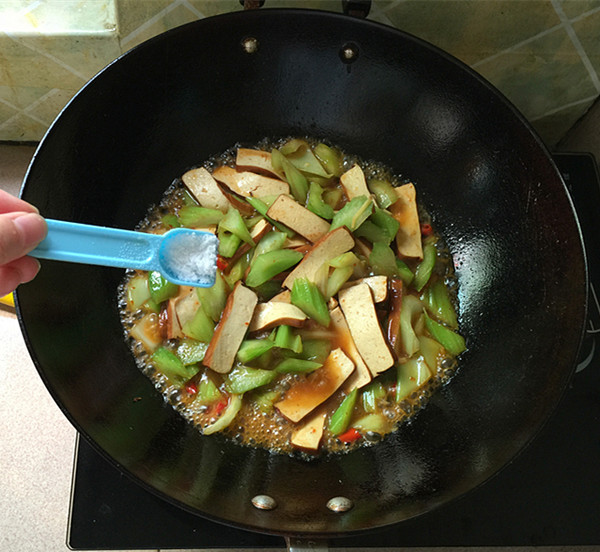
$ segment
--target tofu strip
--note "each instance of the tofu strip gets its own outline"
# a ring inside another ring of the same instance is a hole
[[[311,450],[317,450],[323,434],[326,417],[326,411],[319,410],[319,411],[309,416],[307,421],[300,427],[293,431],[290,441],[294,446]]]
[[[188,171],[183,175],[182,180],[185,185],[201,206],[226,212],[230,208],[230,203],[219,187],[217,183],[210,173],[204,168],[199,168]]]
[[[320,217],[304,207],[287,195],[280,195],[271,206],[266,215],[284,224],[313,243],[317,241],[329,231],[330,224]]]
[[[365,282],[340,291],[338,296],[340,305],[359,353],[373,376],[385,371],[393,365],[394,360],[385,340],[377,317],[371,292],[369,287]]]
[[[236,156],[236,167],[243,168],[253,171],[262,171],[276,178],[281,178],[281,176],[272,166],[271,154],[265,151],[243,148],[238,148]]]
[[[265,303],[259,303],[256,307],[249,327],[249,331],[257,331],[267,329],[281,325],[287,325],[297,327],[301,327],[308,316],[299,308],[289,303],[272,300]]]
[[[349,170],[340,176],[340,182],[349,200],[351,200],[356,197],[363,196],[370,197],[371,194],[367,186],[364,174],[360,166],[359,165],[355,165]]]
[[[244,197],[260,197],[264,196],[286,194],[290,192],[289,185],[284,181],[260,175],[247,171],[239,172],[228,166],[221,166],[214,170],[212,175],[214,179],[222,183],[233,192]]]
[[[209,344],[203,361],[204,365],[219,373],[228,373],[232,368],[238,350],[249,327],[258,298],[255,293],[238,282],[228,297],[221,319]]]
[[[396,220],[401,224],[396,236],[396,242],[399,255],[407,257],[423,258],[423,254],[421,236],[421,231],[416,200],[416,192],[413,184],[409,183],[395,189],[399,199],[390,206],[390,211]]]

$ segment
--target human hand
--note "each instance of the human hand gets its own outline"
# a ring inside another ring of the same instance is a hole
[[[37,209],[28,203],[0,189],[0,297],[12,292],[19,284],[31,281],[39,271],[40,265],[36,258],[25,256],[43,240],[47,232],[47,226],[45,221],[38,213]]]

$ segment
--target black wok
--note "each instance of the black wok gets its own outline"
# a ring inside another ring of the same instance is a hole
[[[469,345],[456,378],[410,423],[375,447],[307,462],[228,444],[220,435],[204,438],[173,411],[140,373],[123,338],[115,296],[123,271],[45,261],[37,279],[17,291],[18,313],[27,344],[42,378],[67,417],[104,455],[146,487],[190,511],[243,528],[275,534],[336,536],[396,523],[424,513],[478,486],[511,460],[537,432],[556,406],[571,375],[584,325],[586,298],[586,269],[580,232],[564,185],[544,146],[510,104],[483,80],[448,55],[415,38],[377,24],[323,12],[262,10],[211,18],[178,28],[147,42],[110,65],[75,97],[54,124],[40,145],[25,180],[22,195],[48,217],[132,229],[172,180],[191,166],[237,143],[251,145],[263,138],[307,135],[330,141],[367,159],[376,159],[413,180],[454,256],[460,283],[460,325]],[[326,502],[337,495],[351,499],[355,507],[342,515],[327,510]],[[257,494],[271,495],[279,505],[272,511],[257,510],[250,501]],[[243,46],[249,37],[257,39],[258,49],[250,54]],[[341,52],[348,46],[355,55],[347,59]]]

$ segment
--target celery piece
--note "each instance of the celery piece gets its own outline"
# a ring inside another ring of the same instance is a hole
[[[296,278],[293,283],[290,299],[292,304],[298,307],[308,316],[316,321],[323,326],[328,327],[330,323],[330,316],[327,305],[323,296],[315,284],[305,278]]]
[[[335,268],[332,272],[327,281],[326,294],[326,298],[328,299],[336,295],[341,288],[350,278],[354,272],[354,268],[351,266],[347,267],[343,267]]]
[[[328,178],[332,175],[328,173],[307,144],[305,144],[292,153],[284,154],[290,162],[293,165],[306,176],[310,177],[314,175],[325,178]]]
[[[370,219],[375,225],[381,229],[382,233],[382,239],[386,240],[388,244],[395,239],[397,233],[400,227],[400,223],[391,214],[384,210],[379,208],[375,208],[373,213],[370,218]]]
[[[260,199],[252,197],[247,197],[246,200],[254,209],[262,215],[272,224],[279,230],[284,233],[289,237],[293,237],[295,234],[295,232],[284,225],[278,222],[267,216],[267,212],[270,207]]]
[[[399,199],[395,189],[388,181],[379,179],[369,179],[367,183],[369,190],[373,193],[380,208],[385,209],[394,203]]]
[[[178,294],[179,290],[179,286],[167,280],[157,271],[149,272],[148,279],[148,286],[151,298],[155,303],[159,304],[168,299]]]
[[[197,365],[186,367],[180,358],[172,351],[160,345],[154,352],[150,358],[151,363],[161,372],[170,378],[174,378],[178,380],[187,380],[196,374],[198,370]]]
[[[247,286],[254,287],[261,285],[278,274],[288,269],[298,263],[303,257],[302,253],[288,249],[282,249],[261,254],[255,260],[246,279]]]
[[[221,391],[218,388],[211,378],[204,372],[198,384],[198,392],[196,398],[199,401],[204,404],[212,403],[220,399],[222,395]]]
[[[397,270],[397,274],[402,280],[404,284],[408,286],[414,279],[414,275],[410,268],[400,259],[396,258],[395,262]]]
[[[335,210],[342,198],[343,194],[342,188],[334,187],[324,191],[323,196],[323,200],[326,204],[330,206]]]
[[[246,226],[249,230],[251,229],[257,224],[261,221],[264,220],[264,216],[258,214],[251,217],[246,218],[245,217],[244,222]]]
[[[374,273],[391,277],[397,275],[398,271],[396,260],[397,259],[394,253],[390,247],[384,243],[380,241],[373,243],[373,247],[370,255],[368,261]]]
[[[256,293],[258,294],[260,302],[266,302],[271,300],[276,295],[281,292],[281,282],[270,280],[261,285],[253,288]]]
[[[457,316],[446,286],[443,281],[438,280],[423,291],[423,301],[429,313],[439,321],[454,329],[458,327]]]
[[[228,292],[227,285],[221,273],[217,270],[214,286],[207,288],[196,287],[196,294],[201,304],[202,308],[209,317],[215,322],[219,320],[225,307]]]
[[[241,408],[242,404],[242,395],[232,394],[230,397],[228,406],[223,411],[218,419],[214,423],[203,428],[202,428],[203,435],[209,435],[222,430],[229,426]]]
[[[199,204],[195,197],[191,194],[187,188],[183,188],[182,191],[182,197],[184,205],[189,206],[198,206]]]
[[[353,267],[360,263],[360,261],[356,255],[353,252],[349,251],[338,256],[330,260],[329,263],[330,267],[339,268]]]
[[[260,392],[254,392],[252,396],[253,401],[258,407],[260,411],[266,413],[273,410],[273,405],[275,401],[279,398],[281,394],[279,391],[271,390],[263,390]]]
[[[453,355],[458,355],[463,352],[466,348],[465,340],[462,336],[443,325],[433,320],[425,312],[425,322],[427,329],[435,340],[439,342],[446,350],[449,353]]]
[[[238,281],[242,279],[249,265],[249,254],[241,256],[234,264],[229,273],[224,276],[224,279],[231,289]]]
[[[253,339],[249,340],[244,340],[240,346],[237,353],[237,357],[240,362],[246,363],[257,358],[273,348],[275,344],[272,341],[264,339]]]
[[[370,197],[364,196],[357,196],[349,202],[340,210],[334,215],[330,228],[330,232],[340,227],[345,226],[353,233],[371,214],[373,209],[373,203]]]
[[[358,393],[358,389],[356,388],[346,396],[331,417],[329,423],[329,430],[335,435],[342,434],[349,426]]]
[[[182,339],[177,348],[176,354],[186,366],[201,362],[204,358],[208,343],[195,340],[193,339],[185,338]]]
[[[420,347],[420,352],[432,373],[436,373],[438,369],[438,365],[444,349],[440,343],[429,337],[423,335],[419,337]]]
[[[270,383],[278,374],[273,370],[265,370],[241,365],[234,368],[224,377],[226,389],[232,393],[240,394]]]
[[[305,206],[308,190],[308,182],[305,176],[277,149],[273,149],[271,153],[272,162],[274,167],[279,167],[283,170],[293,196],[301,205]]]
[[[230,207],[226,214],[219,223],[219,230],[225,230],[237,236],[241,240],[253,247],[255,244],[248,230],[240,213],[237,209]]]
[[[284,232],[270,231],[261,239],[254,250],[251,262],[252,266],[257,257],[264,253],[280,249],[282,248],[288,236]]]
[[[400,329],[401,339],[404,350],[410,357],[419,350],[420,344],[413,326],[413,321],[417,315],[423,312],[423,306],[420,300],[413,295],[405,295],[402,299],[402,306],[400,316]]]
[[[201,307],[199,307],[194,315],[194,317],[183,325],[182,330],[185,335],[199,341],[209,343],[214,333],[214,323]]]
[[[410,396],[413,392],[426,383],[431,377],[431,373],[423,356],[409,358],[407,362],[397,366],[396,402],[400,402]]]
[[[373,414],[368,414],[362,417],[358,420],[353,423],[352,427],[363,432],[371,432],[381,434],[385,433],[386,422],[382,414],[378,414],[372,413]]]
[[[314,154],[329,174],[339,177],[343,172],[342,156],[339,152],[323,143],[319,143],[314,148]]]
[[[294,335],[290,326],[286,325],[282,325],[277,328],[275,335],[274,342],[276,347],[290,350],[298,354],[303,352],[303,344],[300,335]]]
[[[303,148],[308,148],[308,143],[304,140],[297,138],[292,138],[280,147],[278,151],[285,156],[295,153],[299,150]]]
[[[354,236],[365,238],[372,243],[381,242],[388,244],[391,242],[388,235],[378,226],[370,220],[366,220],[361,226],[354,231]]]
[[[177,228],[181,226],[180,222],[176,215],[172,214],[173,213],[169,213],[161,217],[161,222],[164,227],[169,230],[175,228]]]
[[[196,206],[184,206],[179,210],[178,217],[179,222],[182,226],[189,227],[206,227],[210,225],[217,224],[224,218],[224,214],[219,210]]]
[[[238,236],[227,231],[223,229],[218,229],[217,236],[219,241],[219,245],[218,252],[222,257],[230,258],[234,255],[242,241]]]
[[[323,364],[330,353],[332,348],[332,345],[330,341],[319,339],[305,339],[303,342],[303,348],[299,358],[310,360]]]
[[[279,363],[274,369],[277,373],[307,373],[312,372],[322,366],[322,363],[313,361],[295,358],[288,358]]]
[[[308,199],[306,207],[315,214],[325,219],[330,220],[334,217],[334,211],[332,207],[324,202],[322,197],[323,193],[323,189],[317,184],[311,181],[308,194]]]
[[[416,268],[414,279],[412,283],[413,287],[418,291],[422,290],[429,280],[436,262],[437,254],[437,248],[431,243],[425,245],[423,249],[423,259]]]
[[[150,298],[150,292],[148,284],[148,278],[146,274],[141,275],[137,275],[128,280],[126,294],[128,307],[133,311],[135,311],[142,307]]]
[[[377,401],[385,397],[386,393],[385,389],[382,384],[383,383],[376,381],[363,388],[361,395],[362,395],[362,401],[363,409],[368,413],[374,413],[377,409]]]

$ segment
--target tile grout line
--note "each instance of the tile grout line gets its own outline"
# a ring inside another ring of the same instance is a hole
[[[563,26],[588,72],[596,91],[600,93],[600,80],[583,47],[575,31],[572,26],[570,21],[564,12],[561,5],[559,4],[558,0],[550,0],[554,9],[561,21]]]
[[[200,19],[202,19],[206,17],[205,15],[192,5],[190,4],[188,0],[182,0],[182,5],[188,9],[190,11],[197,17]]]
[[[28,112],[38,106],[45,100],[59,92],[60,89],[54,88],[24,108],[20,108],[1,98],[0,97],[0,102],[16,110],[16,113],[0,124],[0,131],[14,119],[20,115],[26,116],[46,127],[49,126],[47,122],[42,120]]]
[[[594,95],[566,104],[560,106],[560,107],[552,109],[539,116],[537,116],[534,118],[528,119],[528,121],[533,122],[543,119],[545,117],[558,113],[563,110],[566,109],[595,100],[598,96]]]
[[[158,21],[164,16],[179,6],[183,4],[183,0],[174,0],[173,2],[156,14],[151,18],[146,21],[141,25],[132,31],[125,37],[120,40],[120,44],[122,48],[128,43],[135,39],[137,36],[150,27]]]

